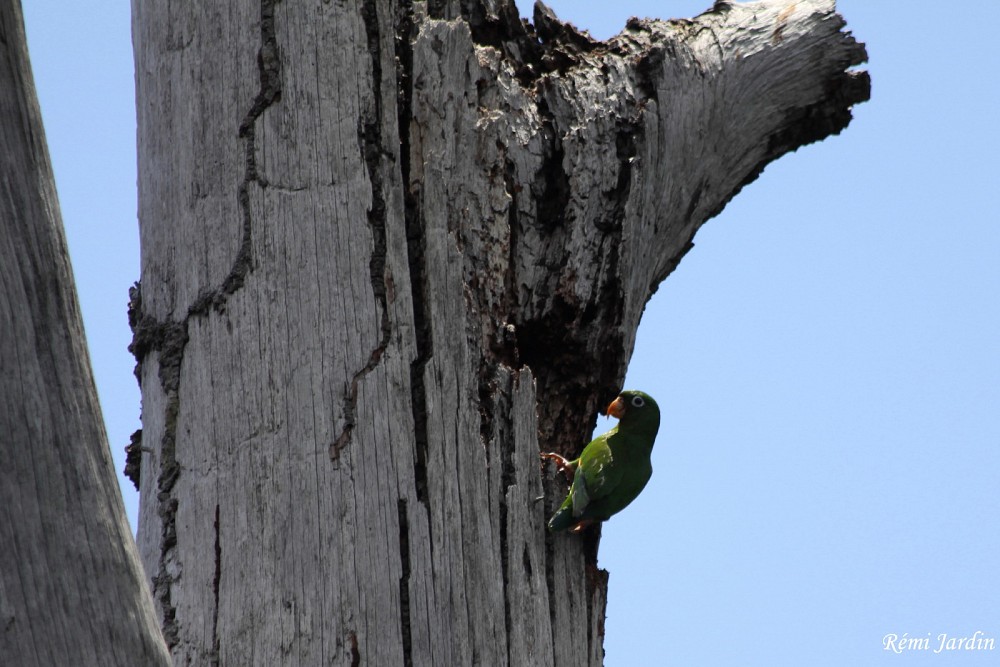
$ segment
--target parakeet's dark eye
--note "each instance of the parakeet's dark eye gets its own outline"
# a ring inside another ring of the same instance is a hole
[[[634,396],[631,401],[632,406],[639,408],[643,407],[645,402],[643,398],[639,396]]]

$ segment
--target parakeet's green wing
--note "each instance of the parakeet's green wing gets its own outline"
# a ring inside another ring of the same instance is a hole
[[[580,456],[570,491],[559,510],[549,523],[552,530],[562,530],[571,526],[576,520],[581,518],[591,504],[605,498],[612,493],[622,480],[623,470],[621,466],[616,466],[609,442],[609,438],[614,436],[617,431],[613,430],[596,438],[587,445]]]
[[[579,469],[582,473],[583,479],[586,485],[586,493],[590,502],[606,496],[612,492],[620,483],[623,473],[623,468],[615,464],[614,458],[608,440],[617,436],[617,429],[600,436],[587,445],[581,455]]]
[[[568,506],[574,518],[581,516],[589,503],[590,499],[582,467],[577,467],[573,482],[570,489],[570,492],[564,504]]]

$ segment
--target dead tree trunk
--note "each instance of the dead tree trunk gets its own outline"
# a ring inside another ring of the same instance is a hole
[[[1,0],[0,5],[0,665],[167,665],[169,661],[118,489],[91,371],[42,124],[29,64],[20,5],[16,0]]]
[[[690,248],[694,232],[774,158],[846,127],[852,105],[868,98],[868,78],[848,69],[866,59],[829,0],[769,1],[742,6],[722,2],[692,21],[632,21],[614,40],[596,42],[537,6],[533,26],[522,24],[509,0],[158,3],[134,1],[140,163],[141,287],[133,294],[134,347],[144,399],[139,541],[168,644],[177,664],[562,665],[601,664],[606,575],[595,567],[598,536],[548,536],[543,524],[555,498],[533,503],[543,491],[538,448],[574,453],[586,442],[597,412],[619,389],[645,301]]]

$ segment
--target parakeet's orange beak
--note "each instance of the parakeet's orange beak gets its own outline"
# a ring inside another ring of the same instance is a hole
[[[625,401],[619,396],[607,407],[606,413],[610,416],[620,419],[624,414],[626,407]]]

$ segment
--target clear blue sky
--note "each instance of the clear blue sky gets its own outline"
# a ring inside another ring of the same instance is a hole
[[[881,2],[842,0],[838,5],[854,34],[868,45],[874,95],[843,134],[779,159],[698,234],[695,246],[647,307],[627,384],[656,396],[665,416],[654,454],[654,477],[642,497],[605,526],[599,562],[611,572],[606,642],[607,666],[790,665],[1000,665],[1000,201],[1000,58],[995,45],[1000,3]],[[132,65],[128,3],[27,1],[25,8],[32,59],[102,405],[119,471],[130,432],[139,426],[139,397],[126,347],[130,337],[125,314],[128,286],[138,277]],[[709,1],[585,3],[554,1],[556,13],[603,39],[618,31],[630,14],[677,18],[697,14]],[[995,651],[934,654],[937,635],[965,636],[979,630],[998,641]],[[887,633],[931,639],[931,650],[899,655],[882,650]],[[137,499],[129,484],[122,482],[133,526]]]

